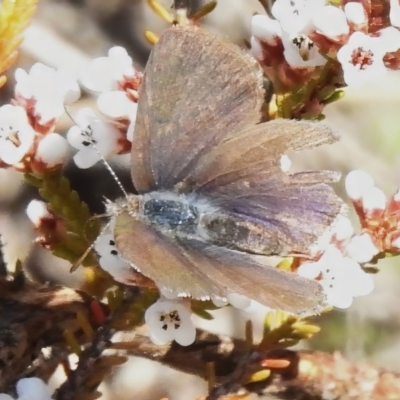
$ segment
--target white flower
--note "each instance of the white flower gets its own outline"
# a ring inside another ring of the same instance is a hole
[[[379,251],[373,242],[371,236],[367,233],[362,233],[364,234],[354,236],[351,240],[346,249],[349,257],[353,259],[359,263],[365,263],[370,261]]]
[[[348,196],[351,200],[356,201],[361,200],[365,192],[367,192],[370,188],[374,187],[374,181],[372,177],[367,172],[360,170],[353,170],[347,174],[345,181],[345,189]]]
[[[122,81],[127,77],[132,77],[135,73],[135,68],[133,67],[132,60],[124,48],[117,46],[110,49],[108,53],[108,57],[101,57],[93,59],[87,68],[83,72],[81,75],[80,80],[83,86],[89,90],[97,92],[104,92],[113,91],[119,89],[118,83]]]
[[[337,241],[343,241],[351,238],[354,233],[354,229],[353,225],[350,220],[347,216],[339,215],[335,222],[334,221],[333,232]]]
[[[194,342],[196,334],[196,330],[192,321],[190,312],[182,302],[164,299],[160,299],[148,308],[145,313],[145,321],[149,328],[150,332],[150,338],[154,343],[159,345],[166,344],[174,340],[179,344],[183,346],[188,346]]]
[[[282,155],[279,162],[280,163],[280,167],[283,172],[287,172],[289,171],[291,166],[291,162],[290,158],[286,155]]]
[[[281,37],[282,31],[281,27],[279,22],[270,18],[267,15],[257,14],[252,17],[251,22],[251,32],[254,37],[261,41],[269,44],[273,46],[277,44],[280,37]]]
[[[313,22],[316,28],[317,32],[334,41],[340,40],[349,33],[349,25],[348,25],[345,13],[339,8],[334,6],[328,5],[329,6],[322,7],[319,12],[313,15]]]
[[[313,29],[312,20],[313,16],[320,12],[325,5],[325,0],[277,0],[273,5],[271,11],[273,15],[280,23],[283,30],[289,33],[297,35],[299,33],[307,33]]]
[[[39,378],[31,377],[33,378],[24,378],[19,380],[16,385],[16,389],[18,397],[18,400],[52,400],[52,399],[49,387]]]
[[[352,236],[354,233],[354,229],[351,222],[347,216],[339,214],[338,216],[331,225],[317,240],[314,244],[310,246],[309,251],[310,256],[315,257],[326,251],[330,248],[335,241],[340,243],[336,243],[335,245],[343,246]]]
[[[289,65],[294,68],[304,68],[321,66],[325,64],[327,60],[319,53],[319,49],[310,38],[303,34],[299,34],[292,36],[285,32],[282,35],[282,40],[284,48],[284,56]]]
[[[327,297],[327,302],[331,305],[343,309],[350,307],[354,297],[362,296],[370,293],[373,289],[374,285],[371,276],[365,273],[356,261],[348,257],[343,256],[341,252],[332,245],[321,257],[317,262],[307,262],[301,265],[298,270],[299,275],[312,279],[320,278],[319,282],[322,286]]]
[[[227,298],[221,297],[219,297],[211,296],[211,300],[215,306],[219,308],[224,307],[229,304]]]
[[[244,310],[245,309],[249,307],[250,307],[252,300],[249,298],[245,296],[238,294],[233,293],[227,295],[227,300],[233,307]]]
[[[133,122],[136,120],[137,108],[137,103],[131,101],[125,92],[121,91],[111,91],[104,93],[100,94],[97,100],[97,105],[100,111],[105,115],[111,118],[115,119],[124,118],[128,119]]]
[[[395,27],[400,27],[400,5],[398,0],[390,0],[390,10],[389,17],[391,25]]]
[[[215,306],[219,307],[223,307],[229,304],[235,308],[243,311],[250,314],[254,314],[262,311],[266,313],[271,310],[271,309],[245,296],[235,293],[227,294],[227,298],[213,297],[211,299]]]
[[[70,148],[66,139],[60,135],[56,133],[49,133],[44,136],[40,141],[37,148],[35,156],[35,160],[43,163],[49,168],[55,167],[55,166],[63,164],[68,159],[69,153]]]
[[[73,158],[76,165],[80,168],[84,169],[89,168],[101,160],[99,153],[106,159],[118,153],[120,149],[119,141],[121,136],[119,132],[115,127],[96,116],[92,110],[87,108],[83,108],[76,114],[75,121],[79,126],[74,126],[67,132],[67,139],[71,146],[79,150],[77,154]]]
[[[380,189],[374,186],[368,189],[363,193],[362,200],[362,204],[364,211],[369,212],[376,210],[384,210],[386,207],[386,196],[384,192]]]
[[[350,2],[345,4],[344,8],[344,12],[349,23],[352,26],[353,30],[359,30],[362,28],[367,26],[368,21],[368,17],[365,9],[362,3],[354,2]]]
[[[76,79],[70,72],[64,69],[60,69],[56,70],[40,63],[36,63],[31,68],[29,74],[21,68],[17,69],[15,73],[16,84],[15,89],[16,99],[22,98],[25,100],[35,100],[34,107],[35,115],[40,117],[40,123],[43,124],[51,120],[56,119],[64,113],[64,105],[76,101],[80,96],[80,89]]]
[[[53,218],[52,214],[48,211],[47,204],[41,201],[37,200],[32,200],[28,205],[27,210],[26,208],[26,213],[28,217],[35,226],[37,227],[41,225],[43,219]]]
[[[27,115],[25,111],[22,107],[10,105],[5,105],[0,108],[0,158],[5,164],[14,165],[21,161],[34,144],[35,132],[29,123]]]
[[[354,32],[350,37],[348,42],[340,48],[337,54],[337,60],[341,63],[344,75],[344,80],[348,86],[359,86],[367,82],[384,75],[387,71],[383,61],[383,58],[387,51],[384,39],[377,37],[372,37],[361,32]]]
[[[94,247],[96,251],[100,256],[99,263],[101,268],[109,273],[116,281],[124,283],[128,283],[132,276],[133,270],[131,265],[127,262],[120,256],[115,243],[114,237],[111,232],[103,232],[98,238],[95,243]]]

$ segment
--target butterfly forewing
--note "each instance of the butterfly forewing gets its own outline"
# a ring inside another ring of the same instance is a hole
[[[222,42],[212,35],[197,28],[176,26],[171,28],[164,33],[153,50],[146,67],[144,79],[140,92],[137,118],[132,147],[132,175],[135,187],[140,193],[160,189],[172,189],[174,185],[182,181],[197,165],[199,160],[227,136],[257,123],[260,119],[260,111],[263,100],[262,79],[259,70],[251,59],[245,55],[235,46]]]

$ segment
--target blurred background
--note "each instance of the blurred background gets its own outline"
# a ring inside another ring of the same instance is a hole
[[[26,32],[16,67],[28,68],[38,61],[53,67],[66,67],[79,70],[95,57],[106,55],[112,45],[122,45],[127,49],[138,69],[143,69],[151,47],[144,37],[144,30],[150,30],[159,34],[167,27],[166,23],[150,9],[145,0],[40,0],[33,22]],[[390,73],[387,77],[361,89],[348,90],[344,99],[326,108],[327,122],[338,130],[342,138],[339,143],[295,156],[296,167],[304,169],[334,169],[345,173],[354,169],[363,169],[370,173],[387,195],[391,195],[400,185],[400,74]],[[388,369],[400,371],[400,258],[379,262],[380,272],[374,276],[377,289],[370,295],[357,299],[347,312],[334,311],[316,319],[323,329],[311,342],[301,344],[307,348],[328,351],[341,351],[352,361],[368,361]],[[32,247],[33,229],[25,214],[25,209],[31,198],[39,198],[36,190],[24,184],[18,172],[0,170],[0,234],[5,247],[5,257],[12,269],[16,259],[26,259],[28,273],[37,280],[61,283],[71,286],[78,285],[81,271],[69,275],[69,265],[40,249]],[[146,361],[133,359],[117,370],[103,389],[105,399],[160,399],[164,397],[173,400],[193,399],[205,393],[207,387],[201,380]],[[203,22],[204,27],[241,46],[250,38],[250,17],[256,12],[262,13],[263,9],[257,0],[219,0],[216,8]],[[77,170],[72,162],[65,168],[73,186],[90,206],[94,213],[101,213],[103,196],[114,199],[120,195],[117,187],[103,166],[98,165],[88,170]],[[216,332],[227,333],[239,337],[243,336],[245,319],[253,319],[257,332],[261,331],[262,315],[250,316],[228,308],[214,312],[217,317],[215,321],[196,320],[199,326]],[[132,187],[128,170],[129,157],[119,157],[111,162],[127,189]],[[8,74],[8,83],[0,93],[2,106],[12,98],[14,81],[12,69]],[[84,95],[74,107],[95,106],[94,98]],[[61,122],[57,132],[64,133],[72,123],[66,116]],[[203,0],[191,0],[193,11],[202,4]],[[58,387],[60,376],[55,376],[52,383]],[[171,7],[171,0],[160,1],[167,7]]]

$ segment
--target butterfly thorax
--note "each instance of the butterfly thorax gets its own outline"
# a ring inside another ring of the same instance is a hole
[[[198,212],[197,208],[186,203],[168,199],[151,198],[146,200],[143,205],[143,216],[154,225],[171,229],[176,229],[179,227],[187,227],[197,225],[198,221]]]

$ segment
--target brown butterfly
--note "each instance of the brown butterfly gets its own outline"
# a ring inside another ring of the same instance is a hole
[[[260,123],[263,99],[262,76],[253,59],[233,45],[222,42],[211,34],[194,27],[173,26],[164,33],[150,55],[141,89],[132,148],[131,172],[134,185],[139,194],[129,196],[112,207],[115,217],[115,241],[120,254],[145,276],[153,280],[162,292],[178,296],[190,296],[197,299],[224,298],[232,292],[244,295],[269,307],[299,314],[314,314],[325,306],[325,297],[319,283],[269,266],[268,255],[283,255],[295,252],[306,253],[309,247],[331,224],[341,210],[342,202],[328,184],[338,180],[338,174],[328,171],[288,174],[282,171],[279,163],[281,156],[289,151],[297,151],[336,141],[336,137],[329,128],[321,124],[302,121],[282,120]]]

